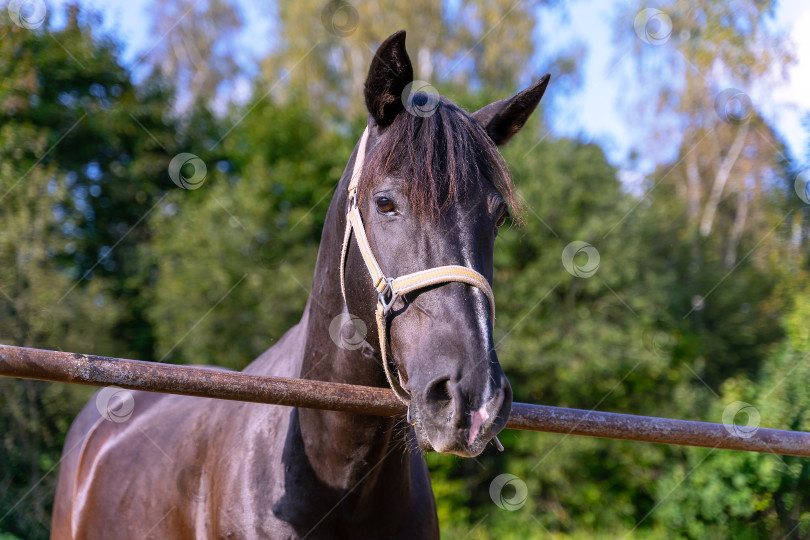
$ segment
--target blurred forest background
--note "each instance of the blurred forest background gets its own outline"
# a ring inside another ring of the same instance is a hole
[[[305,304],[327,205],[366,119],[360,89],[374,48],[391,32],[405,27],[417,75],[469,110],[506,96],[550,70],[553,78],[540,112],[503,152],[527,207],[524,224],[502,230],[496,250],[497,348],[518,401],[718,422],[735,401],[752,405],[765,427],[810,431],[810,259],[808,205],[794,189],[804,156],[793,156],[749,92],[779,87],[793,59],[788,37],[770,23],[775,3],[768,0],[672,0],[656,5],[667,17],[636,18],[647,5],[633,0],[617,7],[610,25],[636,71],[636,82],[620,103],[604,102],[604,109],[620,108],[639,139],[638,159],[655,160],[655,171],[630,189],[598,144],[550,132],[555,96],[578,88],[581,47],[557,51],[528,37],[543,17],[565,13],[566,5],[551,1],[480,0],[350,3],[303,0],[274,4],[274,47],[252,76],[251,98],[230,102],[222,89],[240,72],[229,41],[244,22],[244,14],[228,0],[168,0],[152,6],[154,46],[138,60],[139,78],[120,59],[121,44],[101,31],[100,15],[75,5],[13,19],[4,4],[0,19],[0,343],[166,362],[244,367],[298,320]],[[810,461],[806,459],[504,431],[505,453],[488,452],[475,460],[428,454],[444,538],[804,538],[810,535]],[[68,426],[93,389],[3,378],[0,382],[0,540],[47,538],[59,457]],[[561,263],[562,249],[575,239],[593,244],[601,256],[598,271],[589,278],[572,276]],[[490,498],[489,485],[501,473],[515,474],[529,489],[525,505],[514,511],[500,509]],[[198,155],[208,171],[198,190],[180,189],[169,177],[168,164],[181,151]],[[677,147],[675,158],[659,150]]]

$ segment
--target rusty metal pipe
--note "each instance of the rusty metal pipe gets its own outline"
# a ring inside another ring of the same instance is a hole
[[[183,366],[0,345],[0,376],[100,386],[114,385],[127,389],[330,410],[382,416],[405,415],[405,407],[390,389],[368,387],[320,381],[261,376],[209,368]],[[810,457],[810,433],[760,428],[740,435],[728,425],[527,404],[514,403],[506,428],[646,442],[727,449]]]

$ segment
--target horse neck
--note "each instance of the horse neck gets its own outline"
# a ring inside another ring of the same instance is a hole
[[[336,316],[347,313],[340,285],[340,257],[345,226],[346,190],[356,154],[356,149],[331,202],[323,232],[310,297],[302,325],[306,330],[303,360],[299,376],[303,378],[369,386],[388,386],[381,368],[379,352],[369,344],[377,335],[372,330],[373,320],[365,320],[369,328],[369,340],[353,351],[339,346],[330,338],[330,325]],[[374,477],[397,475],[401,478],[376,478],[390,484],[407,483],[408,459],[402,458],[408,451],[403,441],[402,427],[395,427],[396,419],[307,409],[300,409],[298,416],[301,435],[308,458],[319,477],[331,485],[344,483],[351,487],[383,461],[397,463],[396,467],[381,466]]]

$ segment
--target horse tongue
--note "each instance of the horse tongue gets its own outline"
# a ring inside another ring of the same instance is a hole
[[[489,417],[489,415],[485,409],[485,404],[480,409],[472,412],[471,415],[471,424],[469,437],[468,441],[468,445],[472,445],[474,441],[478,434],[478,432],[483,424]]]

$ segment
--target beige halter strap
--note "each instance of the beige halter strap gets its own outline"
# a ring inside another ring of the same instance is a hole
[[[368,242],[358,205],[357,190],[365,159],[368,136],[368,126],[361,138],[348,191],[347,218],[340,262],[341,288],[345,302],[345,263],[349,242],[353,231],[374,286],[378,292],[376,316],[382,361],[386,377],[392,389],[403,402],[409,403],[411,397],[393,374],[387,356],[387,316],[396,299],[401,295],[419,289],[442,283],[453,282],[462,282],[478,288],[483,291],[489,300],[490,312],[493,322],[495,317],[495,304],[493,292],[486,278],[481,274],[465,266],[453,265],[443,266],[417,272],[394,278],[386,277],[374,255]]]

